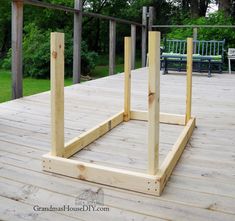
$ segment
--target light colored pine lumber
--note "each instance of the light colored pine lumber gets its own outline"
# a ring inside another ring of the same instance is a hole
[[[64,33],[51,33],[51,125],[52,129],[51,134],[52,139],[51,142],[52,147],[51,154],[54,156],[62,156],[64,153]]]
[[[125,37],[124,54],[124,92],[124,121],[129,121],[131,117],[130,109],[131,101],[131,60],[132,58],[131,59],[132,52],[131,54],[132,46],[132,42],[131,37]]]
[[[160,120],[159,118],[160,123],[170,124],[175,125],[185,125],[185,117],[184,115],[172,114],[168,113],[164,113],[160,112]],[[131,113],[131,119],[134,120],[147,121],[148,119],[148,112],[146,111],[142,111],[132,110]]]
[[[193,50],[193,38],[187,38],[187,86],[186,103],[186,125],[189,120],[190,120],[191,116],[192,96],[192,74],[193,62],[192,58]]]
[[[158,179],[160,178],[155,175],[150,175],[142,173],[134,172],[126,170],[109,167],[99,165],[92,163],[88,163],[69,159],[65,159],[60,157],[55,157],[48,154],[43,156],[43,170],[64,175],[75,178],[88,181],[99,183],[125,189],[131,190],[148,194],[157,195],[159,194],[159,184]]]
[[[68,142],[65,146],[65,150],[64,157],[67,158],[71,156],[85,147],[97,139],[105,134],[111,130],[123,121],[123,115],[124,115],[123,111],[106,120],[105,121],[84,133]]]
[[[195,118],[191,118],[188,122],[186,126],[184,128],[181,134],[177,140],[173,147],[161,165],[160,168],[158,175],[161,176],[160,185],[160,192],[162,192],[171,174],[179,159],[185,148],[185,147],[189,140],[192,134],[195,127],[196,120]]]
[[[160,92],[160,41],[161,37],[160,36],[160,32],[149,32],[149,44],[148,48],[149,54],[149,61],[148,84],[148,139],[148,173],[152,175],[156,175],[159,165],[159,138],[159,114],[160,106],[159,108]]]

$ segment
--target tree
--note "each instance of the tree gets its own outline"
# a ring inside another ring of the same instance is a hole
[[[230,0],[219,0],[219,9],[220,11],[224,11],[224,12],[227,16],[231,15],[232,9],[231,11],[232,7],[232,1]]]
[[[0,32],[1,30],[0,39],[0,59],[5,56],[11,44],[11,1],[3,0],[2,2],[1,0],[0,15]]]

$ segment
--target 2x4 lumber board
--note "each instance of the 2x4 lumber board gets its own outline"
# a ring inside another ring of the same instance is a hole
[[[88,131],[73,139],[65,145],[65,150],[64,157],[67,158],[68,158],[84,148],[88,145],[102,136],[111,130],[118,125],[123,122],[124,111],[123,113],[123,111],[108,119],[102,123],[100,125],[96,126]]]
[[[148,48],[149,52],[149,61],[148,84],[148,139],[148,173],[154,176],[157,172],[159,164],[159,118],[160,110],[159,106],[160,102],[159,103],[160,95],[160,41],[161,37],[160,36],[160,32],[149,32],[149,44]]]
[[[164,113],[160,112],[160,120],[159,118],[160,123],[176,125],[180,125],[184,126],[185,124],[185,115],[173,114],[168,113]],[[147,121],[148,119],[148,112],[146,111],[142,111],[132,110],[131,113],[131,119],[134,120]]]
[[[12,1],[12,99],[16,99],[22,97],[23,95],[23,70],[22,51],[22,46],[23,26],[23,1]]]
[[[170,152],[169,152],[167,156],[160,167],[160,169],[158,175],[161,176],[160,183],[160,193],[162,192],[171,174],[186,146],[186,145],[191,137],[192,134],[196,124],[196,120],[195,118],[191,118],[188,122],[186,126],[184,128],[181,134],[174,145]]]
[[[105,166],[89,163],[58,157],[50,156],[52,155],[48,154],[43,156],[43,170],[46,171],[56,173],[83,180],[102,184],[111,186],[135,191],[152,195],[158,196],[160,188],[159,185],[159,177],[142,173],[134,172],[126,170],[113,168]]]
[[[192,96],[192,69],[193,63],[192,59],[193,49],[193,38],[187,38],[187,83],[186,106],[186,123],[190,120],[191,116]]]
[[[125,64],[124,65],[124,121],[129,121],[131,116],[130,110],[131,98],[131,58],[132,42],[131,37],[125,37],[125,39],[124,59]]]
[[[56,33],[51,33],[51,109],[52,141],[51,139],[52,144],[52,148],[51,152],[53,156],[62,156],[64,152],[64,33],[58,33],[54,32]]]

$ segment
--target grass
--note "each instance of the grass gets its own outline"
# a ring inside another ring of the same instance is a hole
[[[23,86],[23,90],[24,96],[26,96],[36,94],[41,92],[48,91],[50,88],[50,80],[39,79],[25,78],[24,77]],[[11,100],[11,72],[9,71],[4,70],[0,70],[0,103],[3,102]],[[72,84],[72,79],[65,79],[65,85],[67,86]]]
[[[98,65],[100,66],[96,66],[96,68],[91,72],[91,76],[94,78],[99,78],[103,77],[108,76],[109,69],[108,65]],[[122,73],[124,70],[124,65],[119,63],[119,64],[116,65],[116,73]],[[141,66],[141,61],[137,60],[139,61],[136,61],[136,68],[140,68]]]
[[[23,96],[27,96],[39,93],[50,90],[50,80],[46,79],[42,79],[24,78],[23,83]],[[3,102],[11,100],[11,72],[6,70],[0,70],[0,103]],[[96,67],[91,73],[92,78],[99,78],[104,77],[108,75],[108,66],[106,65],[98,65],[100,66],[96,66]],[[124,68],[123,64],[117,64],[116,67],[116,73],[122,73]],[[72,80],[71,78],[69,79],[65,79],[65,86],[68,86],[72,84]],[[141,67],[141,63],[139,60],[136,64],[136,68],[137,68]]]

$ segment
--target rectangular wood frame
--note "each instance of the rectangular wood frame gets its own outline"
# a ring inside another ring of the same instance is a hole
[[[191,116],[192,84],[192,55],[193,43],[192,38],[187,38],[187,83],[186,106],[186,115],[179,115],[159,112],[160,84],[160,32],[149,32],[149,82],[148,111],[131,110],[130,104],[131,98],[131,37],[125,37],[125,58],[124,103],[124,110],[84,133],[75,138],[64,145],[64,33],[51,33],[51,96],[52,140],[52,148],[51,152],[43,156],[43,170],[79,179],[93,182],[152,195],[160,196],[170,176],[195,128],[195,118]],[[119,169],[75,160],[67,159],[107,133],[122,122],[127,122],[130,120],[139,120],[148,122],[148,164],[147,173],[142,173]],[[177,140],[161,165],[159,165],[159,123],[171,124],[184,126],[183,130]]]

